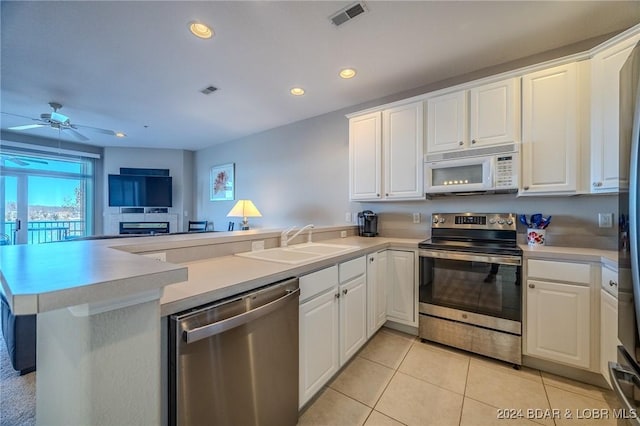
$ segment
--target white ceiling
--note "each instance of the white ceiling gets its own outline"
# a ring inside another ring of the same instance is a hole
[[[120,139],[83,129],[93,145],[199,149],[420,86],[623,29],[640,22],[640,2],[584,1],[545,2],[529,1],[458,1],[430,2],[366,1],[368,12],[337,28],[327,19],[352,1],[245,2],[127,1],[1,1],[1,112],[36,118],[49,111],[48,101],[60,102],[73,123],[125,132],[129,137]],[[187,23],[196,19],[212,25],[216,35],[210,40],[198,40],[187,31]],[[29,119],[0,113],[1,129],[34,122]],[[357,78],[341,80],[337,72],[346,65],[358,69]],[[57,131],[42,127],[21,133],[57,138]],[[308,94],[293,98],[288,91],[293,86],[303,86]],[[207,97],[199,92],[211,84],[220,89]],[[62,132],[62,139],[76,141],[72,135]]]

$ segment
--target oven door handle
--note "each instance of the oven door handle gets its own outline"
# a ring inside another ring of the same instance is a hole
[[[500,264],[517,265],[522,265],[522,260],[520,256],[496,255],[487,255],[475,253],[468,253],[434,250],[419,250],[419,257],[426,257],[452,260],[471,261]]]

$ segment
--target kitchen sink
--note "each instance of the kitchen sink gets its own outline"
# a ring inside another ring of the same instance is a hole
[[[317,243],[305,243],[290,246],[240,253],[235,253],[238,256],[281,263],[293,264],[297,264],[332,256],[350,251],[358,248],[357,246],[343,245],[339,244]]]

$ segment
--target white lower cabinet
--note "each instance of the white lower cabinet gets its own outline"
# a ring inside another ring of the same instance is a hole
[[[339,368],[339,317],[338,270],[337,265],[305,276],[300,278],[301,298],[301,303],[299,307],[299,406],[302,407],[333,375]]]
[[[608,361],[617,361],[617,346],[620,344],[618,338],[618,301],[617,297],[618,291],[618,272],[603,266],[601,269],[600,311],[600,371],[609,384],[611,385],[608,370]]]
[[[300,277],[301,303],[299,309],[299,407],[301,407],[322,388],[338,369],[354,355],[367,340],[367,296],[366,263],[365,256]]]
[[[593,364],[592,350],[593,334],[597,329],[597,325],[592,324],[592,266],[587,263],[554,261],[530,259],[527,261],[526,316],[526,343],[525,354],[586,369],[595,370],[599,367]]]
[[[371,337],[376,333],[379,328],[383,326],[387,318],[387,250],[367,255],[367,338]]]
[[[416,309],[417,309],[415,277],[415,252],[411,251],[395,250],[387,250],[387,272],[388,282],[390,283],[387,294],[387,319],[396,322],[417,327],[417,320]]]
[[[367,303],[367,298],[366,277],[364,274],[358,277],[340,285],[340,348],[340,365],[344,365],[362,346],[367,341],[367,317],[366,313]]]

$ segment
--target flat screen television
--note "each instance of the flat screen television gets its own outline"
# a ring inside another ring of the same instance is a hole
[[[172,177],[160,176],[117,175],[116,175],[111,174],[108,176],[109,206],[120,207],[172,207]]]

